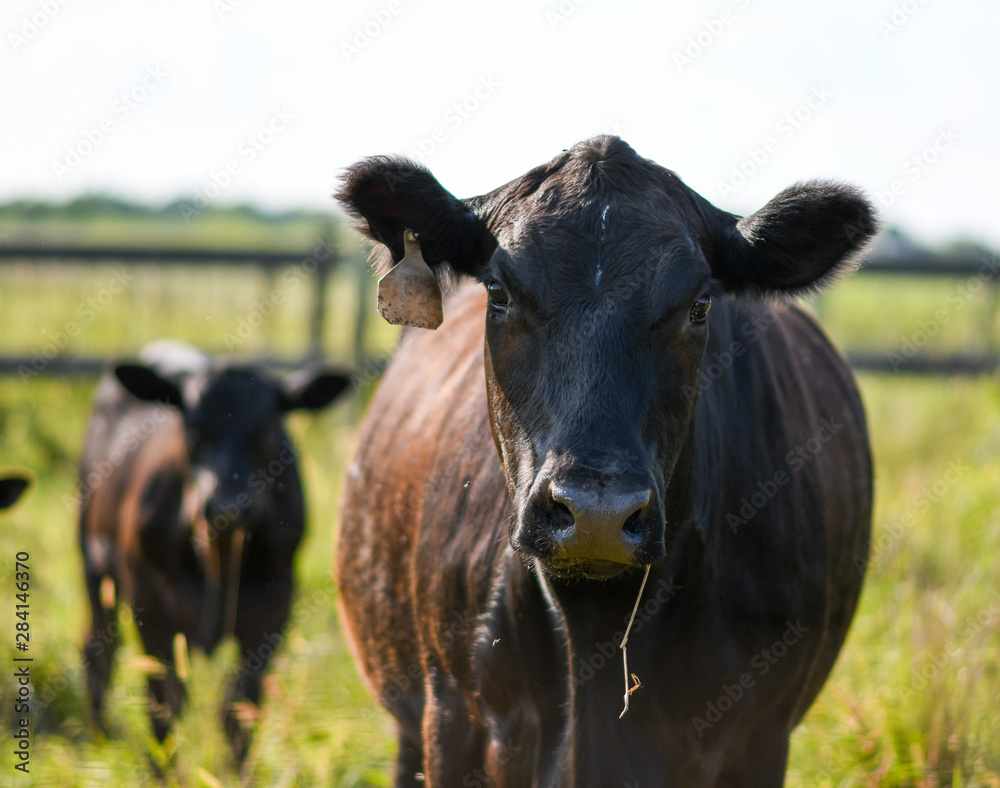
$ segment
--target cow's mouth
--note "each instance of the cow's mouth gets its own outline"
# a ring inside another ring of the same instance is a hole
[[[629,569],[635,568],[631,565],[613,561],[601,560],[589,560],[581,558],[552,558],[538,560],[548,574],[563,579],[580,579],[603,580],[614,578]]]

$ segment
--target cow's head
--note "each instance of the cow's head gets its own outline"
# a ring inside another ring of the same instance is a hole
[[[225,362],[211,363],[203,357],[204,364],[174,365],[165,363],[119,364],[114,373],[125,389],[140,400],[159,403],[179,410],[184,423],[192,483],[185,496],[186,516],[203,516],[211,536],[220,536],[238,526],[250,531],[262,523],[275,493],[298,483],[295,453],[282,426],[282,415],[296,409],[317,410],[331,403],[346,387],[350,379],[330,369],[307,370],[282,378],[260,366]]]
[[[537,557],[551,574],[603,578],[664,557],[668,544],[665,494],[688,434],[706,345],[713,298],[739,294],[754,297],[797,293],[820,285],[844,270],[877,228],[870,204],[853,188],[826,182],[804,183],[785,190],[757,212],[742,219],[714,207],[683,184],[675,174],[639,156],[617,137],[599,137],[581,144],[492,193],[462,201],[450,195],[423,167],[402,158],[374,157],[348,168],[339,198],[369,236],[384,245],[378,261],[384,269],[400,261],[405,251],[404,230],[415,234],[424,258],[439,280],[446,271],[479,279],[486,291],[486,368],[490,421],[516,512],[509,540],[523,555]]]

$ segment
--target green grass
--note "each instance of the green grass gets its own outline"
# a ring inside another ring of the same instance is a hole
[[[1000,785],[1000,578],[995,570],[1000,549],[1000,396],[996,380],[905,380],[865,376],[862,381],[874,443],[877,477],[873,548],[860,608],[834,673],[802,726],[794,733],[789,785],[888,786]]]
[[[834,674],[802,726],[794,733],[788,786],[1000,786],[1000,462],[1000,390],[995,379],[920,379],[898,376],[864,376],[861,380],[873,438],[877,472],[875,543],[861,606]],[[99,737],[87,722],[79,653],[87,617],[72,497],[75,468],[89,414],[95,381],[0,377],[0,460],[35,470],[37,480],[28,498],[4,517],[0,533],[0,588],[9,598],[0,615],[0,658],[10,666],[13,650],[12,558],[18,550],[30,552],[33,674],[36,694],[45,701],[33,740],[31,778],[14,780],[11,732],[14,685],[10,677],[0,680],[0,782],[30,785],[156,785],[146,758],[154,749],[146,715],[141,653],[129,622],[109,701],[112,737]],[[372,706],[335,619],[336,591],[330,575],[340,484],[360,407],[355,399],[317,417],[296,416],[289,426],[301,449],[310,515],[308,536],[298,555],[299,592],[291,632],[267,681],[264,715],[246,768],[257,785],[389,785],[394,745],[390,721]],[[145,271],[84,325],[64,352],[128,354],[161,335],[177,336],[213,350],[226,351],[225,335],[271,287],[261,275],[192,270]],[[947,283],[858,278],[823,300],[823,316],[838,344],[892,350],[948,303],[947,296],[961,280]],[[35,269],[4,270],[0,301],[5,326],[0,353],[31,352],[77,315],[77,307],[105,287],[112,269]],[[224,741],[217,720],[219,692],[236,651],[229,645],[211,660],[195,655],[189,707],[177,731],[174,785],[238,785],[226,762]],[[237,348],[239,352],[298,353],[304,349],[309,306],[306,288],[300,288]],[[992,326],[989,299],[979,292],[941,324],[934,349],[975,351],[987,347]],[[332,281],[325,347],[339,360],[351,357],[358,260]],[[396,332],[373,320],[365,347],[370,355],[385,356]]]

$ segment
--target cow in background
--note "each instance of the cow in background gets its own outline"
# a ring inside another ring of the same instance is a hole
[[[307,370],[282,379],[260,365],[233,360],[214,360],[178,343],[160,342],[145,349],[141,363],[120,364],[102,378],[81,461],[79,535],[92,620],[84,649],[92,711],[100,724],[118,639],[117,606],[122,599],[130,605],[145,651],[163,667],[149,676],[150,712],[155,735],[162,743],[183,706],[184,690],[177,668],[184,669],[188,643],[210,654],[224,637],[235,636],[242,660],[223,703],[224,727],[237,763],[245,758],[252,728],[245,701],[257,706],[268,661],[282,637],[293,591],[293,557],[303,533],[305,514],[296,451],[282,424],[284,414],[296,409],[319,410],[334,401],[350,381],[333,370]]]

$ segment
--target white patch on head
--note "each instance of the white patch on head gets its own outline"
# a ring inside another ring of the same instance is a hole
[[[202,352],[184,343],[173,340],[158,340],[144,347],[140,354],[140,359],[146,364],[155,368],[158,374],[167,377],[206,372],[210,365],[210,359]]]
[[[113,569],[113,563],[112,546],[109,539],[105,536],[89,536],[86,541],[87,559],[89,564],[96,569],[98,573],[105,574]]]
[[[603,245],[606,235],[606,218],[611,204],[606,204],[603,209],[601,215],[601,222],[600,243]],[[595,286],[599,286],[603,273],[603,269],[600,263],[598,264],[595,281]]]

